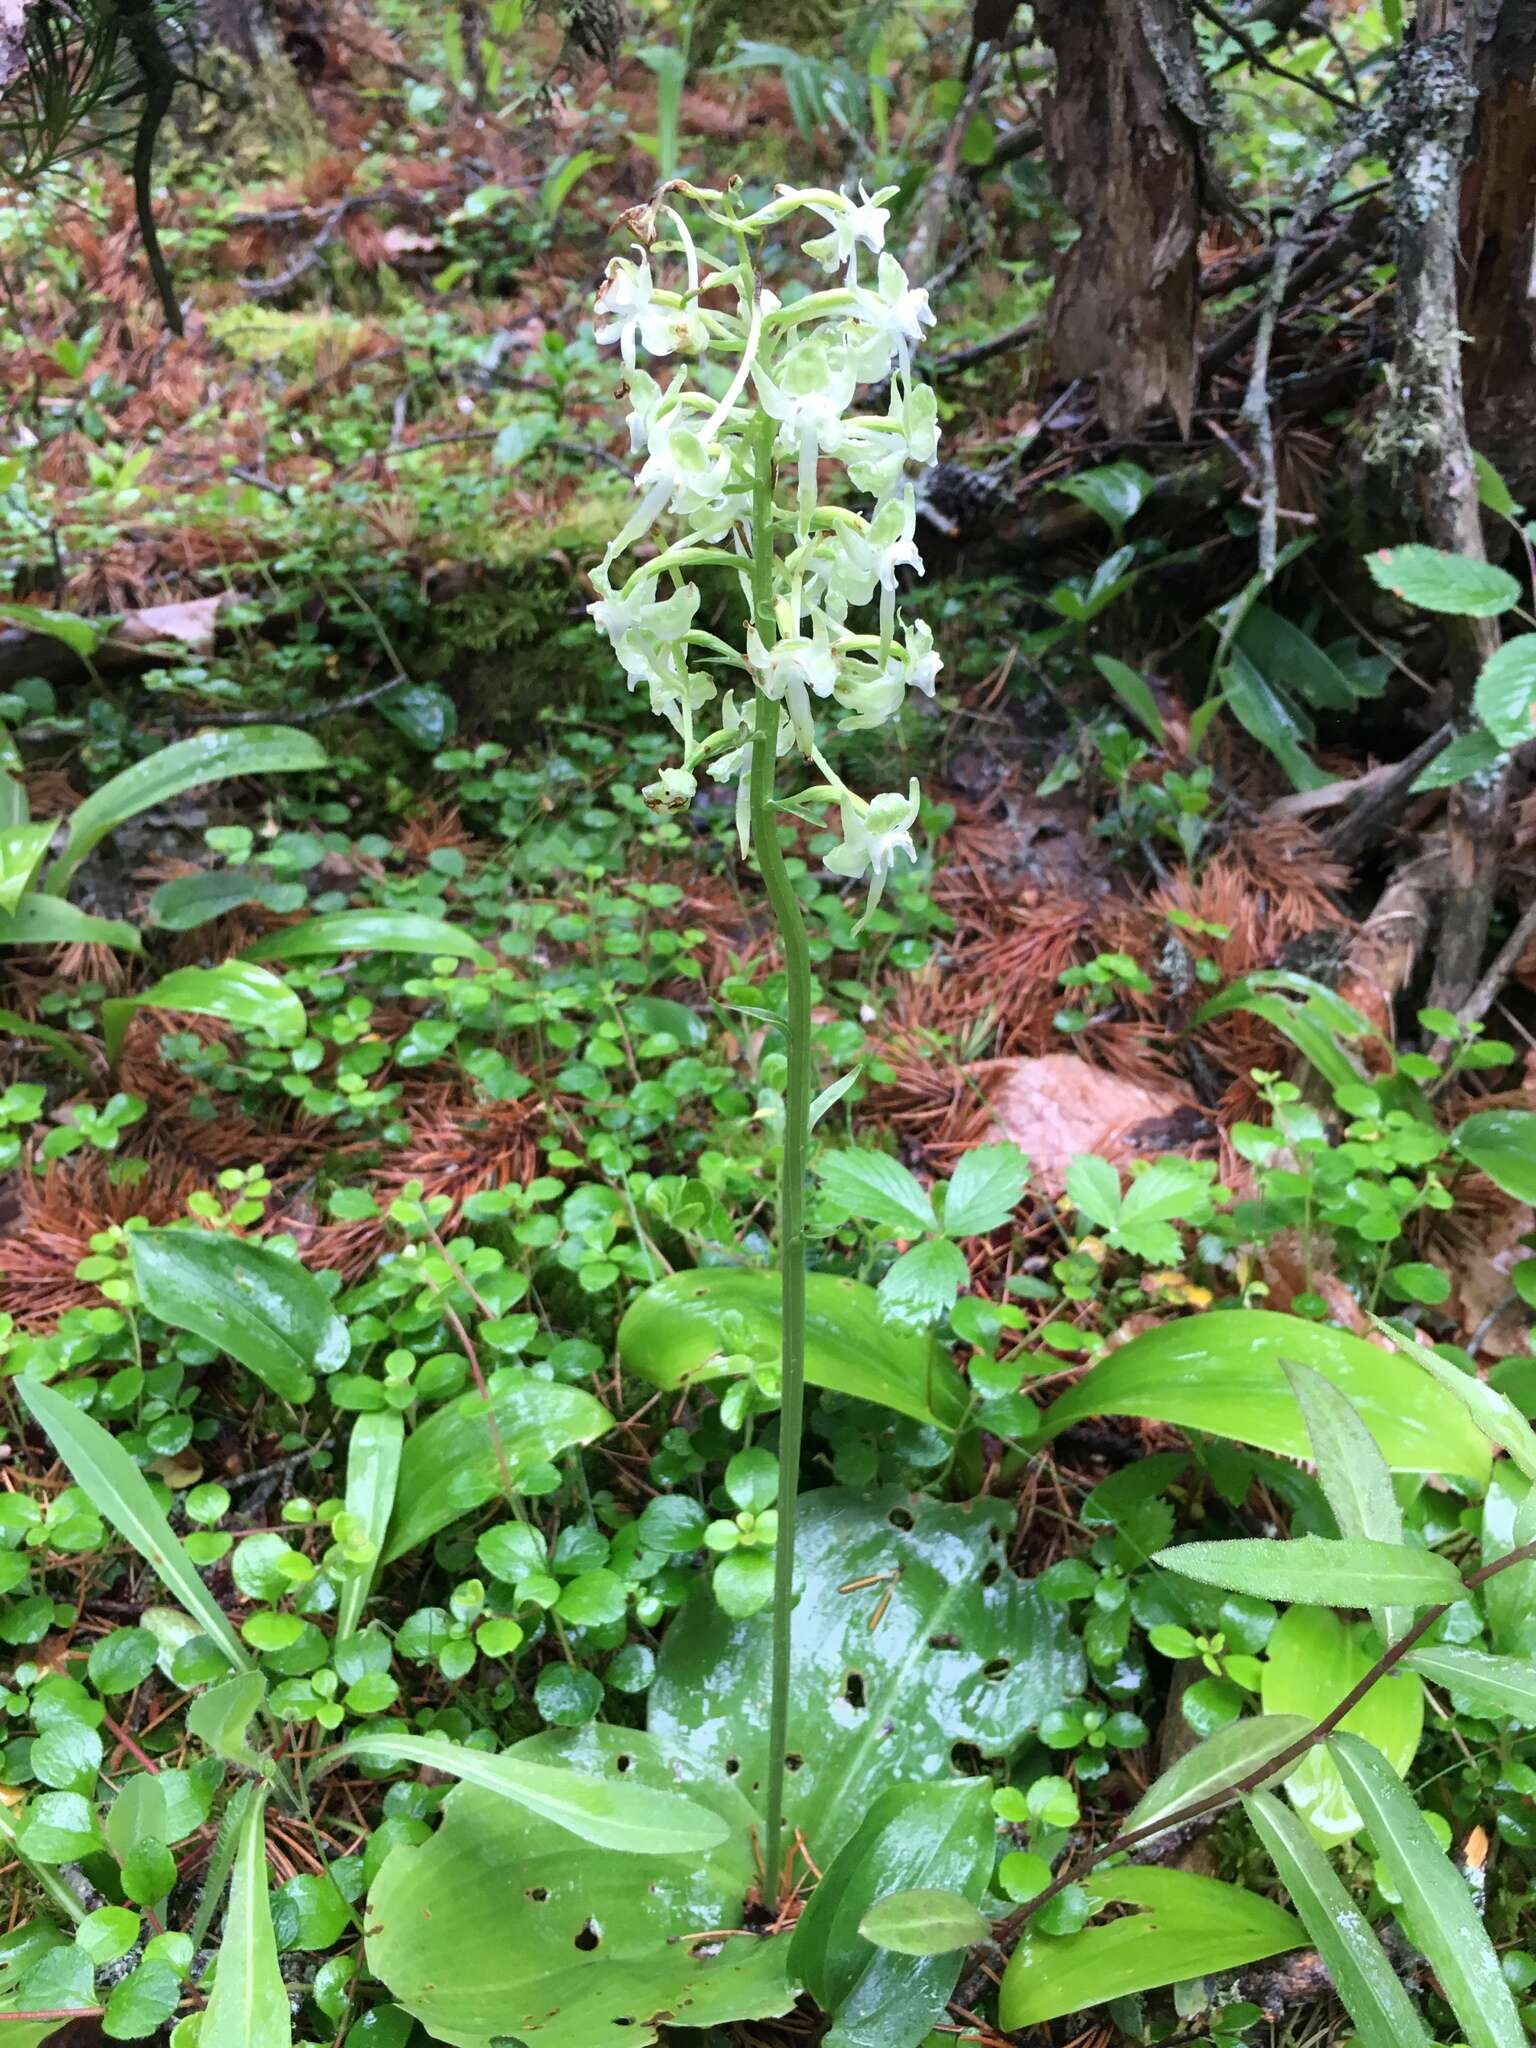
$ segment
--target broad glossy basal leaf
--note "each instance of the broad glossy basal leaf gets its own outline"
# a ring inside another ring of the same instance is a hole
[[[1098,1905],[1127,1904],[1136,1909],[1122,1918],[1062,1937],[1036,1933],[1028,1922],[1004,1973],[999,2009],[1002,2025],[1010,2030],[1036,2025],[1123,1996],[1254,1962],[1304,1943],[1304,1929],[1289,1913],[1261,1896],[1215,1879],[1170,1869],[1129,1867],[1096,1873],[1083,1880],[1083,1888]]]
[[[932,1948],[897,1948],[910,1931],[893,1927],[897,1945],[880,1947],[865,1925],[880,1929],[882,1903],[904,1893],[910,1902],[936,1891],[974,1914],[993,1867],[995,1833],[988,1780],[975,1778],[928,1785],[897,1784],[882,1792],[818,1883],[796,1926],[791,1958],[795,1974],[833,2023],[824,2048],[912,2048],[941,2016],[961,1970],[963,1949],[986,1933],[964,1928],[956,1939],[940,1938]]]
[[[955,1773],[951,1752],[962,1743],[988,1758],[1006,1756],[1053,1710],[1082,1689],[1084,1662],[1062,1614],[1006,1566],[1006,1540],[1013,1518],[999,1502],[950,1507],[887,1487],[865,1497],[835,1488],[802,1496],[797,1550],[786,1803],[789,1824],[803,1829],[811,1857],[822,1870],[861,1822],[875,1796],[893,1781],[941,1782]],[[760,1808],[766,1785],[771,1622],[766,1614],[733,1623],[702,1586],[675,1619],[664,1641],[649,1699],[649,1727],[714,1779],[735,1784]]]
[[[131,1232],[128,1241],[135,1279],[146,1308],[173,1327],[192,1331],[241,1363],[284,1399],[301,1404],[314,1394],[315,1374],[334,1371],[346,1362],[350,1345],[347,1329],[318,1281],[297,1262],[260,1243],[197,1229],[167,1228]]]
[[[1052,1405],[1043,1420],[1048,1437],[1089,1416],[1127,1414],[1221,1434],[1289,1457],[1306,1458],[1312,1454],[1306,1423],[1285,1378],[1282,1360],[1294,1360],[1321,1374],[1348,1397],[1394,1470],[1443,1472],[1481,1481],[1491,1468],[1489,1446],[1460,1403],[1401,1359],[1345,1331],[1266,1310],[1222,1310],[1181,1318],[1141,1333],[1096,1366]]]
[[[946,1356],[921,1335],[884,1318],[875,1290],[857,1281],[830,1274],[809,1274],[807,1281],[806,1376],[812,1384],[857,1397],[949,1431],[959,1427],[968,1407],[964,1383]],[[728,1372],[728,1358],[758,1344],[771,1353],[780,1342],[780,1276],[763,1269],[715,1268],[676,1273],[646,1289],[631,1306],[619,1327],[619,1351],[624,1370],[668,1390],[717,1378]]]
[[[1281,1617],[1267,1642],[1260,1697],[1265,1714],[1303,1715],[1312,1725],[1333,1709],[1375,1663],[1380,1644],[1369,1624],[1351,1623],[1321,1608],[1294,1608]],[[1424,1706],[1422,1685],[1411,1673],[1398,1672],[1378,1682],[1339,1725],[1373,1743],[1400,1776],[1410,1767],[1422,1733]],[[1317,1746],[1288,1773],[1285,1790],[1292,1805],[1320,1842],[1331,1845],[1350,1839],[1362,1823],[1325,1748]]]
[[[459,1785],[444,1802],[441,1824],[428,1843],[393,1850],[368,1896],[368,1962],[395,1998],[449,2048],[484,2048],[509,2039],[537,2048],[645,2048],[664,2023],[694,2028],[785,2012],[794,2000],[786,1977],[788,1941],[745,1935],[692,1944],[683,1937],[741,1926],[743,1902],[755,1879],[747,1802],[725,1780],[691,1783],[657,1744],[639,1732],[595,1725],[578,1732],[547,1733],[515,1746],[510,1757],[683,1794],[715,1810],[728,1825],[728,1840],[705,1854],[649,1859],[607,1853],[473,1785]]]
[[[500,1440],[501,1460],[483,1400],[468,1394],[436,1411],[407,1437],[399,1465],[394,1508],[381,1566],[398,1559],[462,1515],[473,1512],[503,1491],[502,1459],[513,1485],[530,1467],[551,1461],[571,1447],[591,1442],[611,1426],[607,1411],[586,1391],[544,1380],[513,1367],[494,1376],[491,1408]]]

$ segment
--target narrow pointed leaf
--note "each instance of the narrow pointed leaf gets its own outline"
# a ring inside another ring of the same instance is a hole
[[[89,1078],[94,1072],[91,1062],[80,1052],[67,1034],[8,1009],[0,1007],[0,1037],[15,1036],[29,1039],[46,1046],[75,1070]]]
[[[1462,1579],[1449,1559],[1405,1545],[1307,1536],[1288,1540],[1244,1539],[1228,1542],[1195,1542],[1157,1552],[1153,1562],[1198,1581],[1249,1595],[1300,1604],[1365,1608],[1380,1600],[1418,1607],[1454,1602],[1462,1595]]]
[[[1353,1735],[1334,1736],[1328,1746],[1350,1795],[1362,1815],[1374,1849],[1399,1894],[1414,1941],[1423,1948],[1470,2048],[1527,2048],[1527,2037],[1510,1990],[1466,1882],[1441,1849],[1406,1787],[1374,1747]]]
[[[1258,1792],[1243,1803],[1295,1908],[1325,1964],[1340,1999],[1357,2030],[1361,2048],[1427,2048],[1428,2038],[1400,1980],[1371,1928],[1303,1823],[1269,1794]]]
[[[139,934],[131,924],[95,916],[66,901],[38,893],[24,895],[11,915],[0,915],[0,946],[12,947],[93,944],[136,953],[142,949]]]
[[[586,1775],[576,1770],[473,1749],[439,1738],[382,1734],[354,1736],[338,1753],[376,1762],[401,1762],[436,1769],[508,1800],[602,1849],[650,1856],[701,1853],[718,1847],[726,1840],[727,1826],[716,1811],[676,1793]]]
[[[1536,1728],[1536,1665],[1521,1657],[1496,1655],[1481,1650],[1446,1645],[1411,1651],[1403,1661],[1409,1669],[1452,1693],[1468,1712],[1493,1718],[1510,1718]]]
[[[322,955],[388,952],[482,960],[491,958],[485,946],[472,935],[442,919],[419,912],[371,910],[345,910],[322,914],[272,933],[247,948],[241,958],[254,962],[279,961]]]
[[[236,1674],[209,1687],[190,1702],[187,1713],[187,1731],[218,1756],[247,1770],[265,1769],[264,1761],[250,1746],[245,1735],[251,1720],[264,1704],[267,1688],[263,1674],[253,1671]]]
[[[199,2048],[291,2048],[293,2037],[288,1993],[279,1966],[267,1878],[264,1820],[265,1794],[258,1794],[249,1804],[240,1829],[214,1987],[198,2033]]]
[[[397,1412],[388,1410],[358,1415],[353,1425],[348,1447],[345,1503],[347,1512],[357,1517],[376,1553],[373,1561],[342,1583],[337,1612],[337,1638],[342,1641],[356,1631],[374,1581],[394,1505],[404,1440],[403,1419]]]
[[[1308,1427],[1321,1486],[1343,1538],[1400,1543],[1403,1537],[1403,1518],[1386,1462],[1373,1436],[1348,1398],[1313,1369],[1285,1360],[1285,1371]],[[1376,1606],[1371,1610],[1386,1644],[1396,1640],[1411,1622],[1411,1610]]]
[[[1124,1821],[1123,1832],[1132,1832],[1237,1786],[1309,1732],[1314,1723],[1301,1714],[1265,1714],[1237,1720],[1221,1728],[1177,1760],[1150,1787]]]
[[[177,1602],[190,1613],[238,1670],[254,1669],[246,1649],[199,1576],[156,1501],[139,1467],[106,1429],[56,1390],[24,1375],[14,1381],[17,1392],[101,1517],[142,1555]]]
[[[1536,1480],[1536,1433],[1512,1400],[1473,1374],[1466,1373],[1419,1341],[1375,1315],[1371,1318],[1382,1335],[1459,1403],[1484,1435],[1503,1449],[1527,1479]]]

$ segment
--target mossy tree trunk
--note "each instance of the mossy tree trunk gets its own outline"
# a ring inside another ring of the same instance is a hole
[[[239,177],[286,171],[318,152],[325,140],[287,49],[279,20],[268,0],[199,0],[187,20],[197,46],[196,70],[217,90],[199,97],[188,94],[178,122],[187,149],[214,153]]]

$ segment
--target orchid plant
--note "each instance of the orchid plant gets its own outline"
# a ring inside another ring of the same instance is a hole
[[[916,479],[937,457],[937,399],[912,377],[912,353],[933,321],[927,297],[883,246],[891,187],[871,193],[780,187],[768,204],[743,215],[732,194],[673,180],[620,222],[635,237],[635,255],[612,260],[597,299],[597,340],[618,345],[625,367],[638,502],[594,572],[593,618],[612,643],[631,689],[642,686],[679,739],[682,757],[643,792],[657,810],[677,812],[693,802],[701,772],[734,788],[742,855],[755,854],[779,928],[786,972],[786,1085],[779,1219],[783,1357],[765,1871],[778,1882],[788,1707],[794,1530],[804,1393],[804,1184],[811,1122],[810,959],[801,911],[785,865],[777,823],[776,762],[789,755],[817,777],[794,794],[794,808],[834,803],[842,837],[825,861],[832,874],[868,884],[866,919],[898,857],[913,859],[920,786],[866,797],[848,786],[823,752],[816,707],[826,705],[843,732],[880,727],[899,715],[909,689],[932,697],[940,664],[929,628],[898,610],[898,571],[923,567],[916,543]],[[832,282],[782,300],[758,278],[752,252],[761,237],[801,214],[817,223],[802,251]],[[735,572],[746,622],[739,647],[702,626],[699,571]],[[725,246],[720,254],[697,241],[678,203],[689,201]],[[861,386],[883,391],[883,409],[858,410]],[[663,382],[640,365],[641,354],[673,363]],[[822,502],[824,462],[843,479]],[[645,543],[646,557],[620,569]]]

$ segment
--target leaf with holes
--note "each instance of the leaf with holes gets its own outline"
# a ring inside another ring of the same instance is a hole
[[[879,1792],[896,1779],[945,1783],[957,1748],[989,1759],[1009,1756],[1050,1712],[1080,1692],[1084,1671],[1081,1653],[1062,1614],[1006,1564],[1011,1511],[993,1500],[956,1508],[885,1487],[865,1497],[835,1488],[803,1495],[797,1546],[786,1804],[789,1826],[803,1828],[811,1858],[822,1870],[857,1828]],[[737,1783],[760,1812],[766,1785],[771,1623],[766,1613],[738,1623],[722,1614],[703,1585],[682,1609],[665,1636],[649,1698],[649,1727],[713,1780]]]
[[[642,1732],[595,1724],[579,1731],[546,1732],[514,1746],[507,1759],[584,1773],[597,1781],[686,1796],[714,1811],[725,1824],[726,1840],[706,1853],[651,1860],[605,1852],[474,1784],[461,1784],[445,1799],[439,1830],[425,1844],[395,1847],[378,1872],[367,1901],[367,1961],[394,1999],[450,2048],[487,2048],[510,2037],[533,2048],[644,2048],[664,2025],[700,2028],[784,2013],[793,2002],[787,1939],[723,1933],[705,1942],[685,1938],[741,1928],[744,1899],[755,1881],[750,1809],[740,1790],[716,1775],[692,1782],[674,1757]]]
[[[723,1267],[674,1273],[638,1294],[622,1320],[617,1341],[624,1370],[668,1391],[745,1371],[747,1356],[773,1358],[780,1346],[780,1278],[768,1270]],[[968,1409],[967,1387],[951,1363],[926,1337],[883,1317],[874,1288],[836,1274],[807,1275],[806,1375],[811,1384],[869,1401],[949,1431],[959,1427]]]
[[[976,1909],[992,1869],[995,1851],[989,1779],[973,1778],[946,1783],[892,1785],[879,1795],[818,1883],[794,1930],[791,1960],[795,1974],[833,2023],[823,2048],[912,2048],[941,2017],[960,1973],[965,1948],[988,1932]]]

